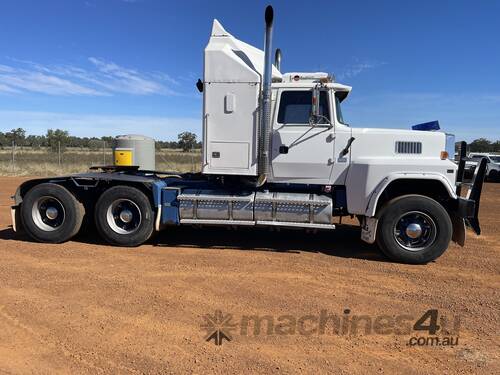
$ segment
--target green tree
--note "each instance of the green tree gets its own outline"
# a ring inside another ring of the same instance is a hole
[[[5,133],[1,132],[0,133],[0,149],[3,149],[4,147],[9,145],[9,141]]]
[[[103,141],[96,138],[93,138],[88,141],[88,145],[89,149],[93,151],[102,150],[103,146]]]
[[[58,152],[59,148],[61,152],[64,152],[67,145],[69,141],[69,135],[68,131],[57,129],[56,130],[48,129],[46,136],[48,145],[51,151]]]
[[[179,147],[181,147],[184,152],[186,152],[192,150],[196,145],[196,138],[197,138],[196,134],[189,132],[184,132],[179,134],[178,135],[178,141]]]
[[[16,129],[12,129],[10,132],[6,133],[7,140],[8,140],[10,145],[11,145],[13,141],[15,145],[23,147],[26,137],[26,131],[22,128],[18,128]]]
[[[492,151],[498,153],[500,152],[500,140],[498,140],[493,143],[492,144]]]
[[[25,143],[26,145],[31,147],[34,149],[39,149],[46,144],[46,141],[45,136],[34,135],[30,135],[26,137]]]
[[[107,147],[109,147],[113,144],[114,140],[114,137],[110,136],[103,136],[101,137],[101,141],[107,142],[106,143]]]
[[[492,147],[491,148],[492,144],[488,139],[484,138],[479,138],[470,143],[469,148],[471,152],[490,152]]]

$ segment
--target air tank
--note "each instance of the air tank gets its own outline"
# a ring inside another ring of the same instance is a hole
[[[152,138],[140,135],[120,135],[115,138],[113,147],[114,165],[117,166],[139,166],[139,170],[155,170],[155,142]]]

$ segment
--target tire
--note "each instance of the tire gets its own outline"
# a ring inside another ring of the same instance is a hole
[[[29,190],[23,198],[20,211],[23,228],[30,237],[39,242],[52,243],[61,243],[67,241],[79,232],[85,212],[82,204],[76,199],[74,195],[65,188],[59,185],[51,183],[44,183],[35,186]]]
[[[452,236],[452,224],[449,215],[442,205],[428,197],[417,195],[405,195],[389,201],[380,212],[377,233],[377,243],[383,253],[392,260],[399,262],[413,264],[424,264],[434,260],[441,256],[448,247]]]
[[[111,244],[121,246],[132,247],[140,245],[149,239],[153,233],[154,221],[154,217],[151,203],[143,192],[133,187],[127,186],[115,186],[104,192],[99,199],[96,205],[95,212],[95,223],[98,231],[104,240]]]

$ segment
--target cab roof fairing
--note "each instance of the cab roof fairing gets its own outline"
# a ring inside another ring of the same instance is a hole
[[[264,70],[264,53],[263,51],[236,38],[225,30],[218,20],[214,19],[210,38],[205,50],[204,82],[240,82],[261,83]],[[274,65],[272,67],[272,80],[282,80],[282,75]]]

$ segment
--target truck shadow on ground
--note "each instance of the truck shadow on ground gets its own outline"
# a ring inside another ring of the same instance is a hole
[[[209,227],[179,227],[171,231],[167,230],[160,232],[152,242],[155,246],[208,248],[209,249],[226,249],[252,251],[270,251],[287,253],[314,252],[334,256],[387,262],[388,260],[375,245],[370,245],[360,240],[360,226],[348,225],[343,225],[332,231],[325,231],[309,232],[305,230],[257,228],[238,228],[234,229]]]
[[[353,225],[341,225],[332,231],[319,231],[315,232],[280,228],[238,228],[234,229],[211,227],[201,227],[189,226],[167,229],[157,234],[149,243],[157,247],[179,247],[207,249],[254,251],[266,251],[288,253],[312,252],[345,258],[350,258],[389,262],[376,246],[365,243],[360,239],[360,227]],[[104,246],[110,246],[97,235],[97,231],[91,226],[87,226],[71,241]],[[17,233],[10,227],[0,230],[0,239],[21,241],[35,243],[32,239],[24,233]]]

